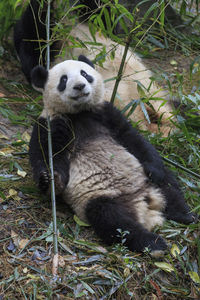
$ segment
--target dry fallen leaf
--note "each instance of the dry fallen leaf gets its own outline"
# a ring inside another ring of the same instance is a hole
[[[18,249],[20,240],[19,236],[15,231],[11,230],[11,237],[15,246],[16,246]]]
[[[52,272],[53,276],[56,276],[57,275],[58,267],[59,260],[57,259],[59,259],[59,255],[57,254],[56,253],[53,257]]]
[[[10,189],[9,192],[8,197],[12,197],[17,195],[17,191],[13,189]]]
[[[23,273],[26,273],[24,274],[28,273],[28,268],[26,266],[23,270]]]
[[[28,239],[21,239],[19,242],[19,248],[22,249],[24,248],[29,241]]]
[[[64,257],[63,258],[60,254],[58,257],[58,262],[59,266],[64,267],[65,266],[65,262]]]
[[[172,66],[176,66],[177,64],[177,62],[176,61],[172,59],[171,61],[170,59],[170,63]]]
[[[17,172],[18,175],[24,178],[27,174],[25,171],[22,171],[18,169]]]
[[[19,195],[18,197],[18,192],[16,190],[12,189],[9,190],[9,195],[8,193],[7,198],[13,198],[11,199],[19,201],[20,199]]]
[[[6,140],[10,139],[6,136],[0,133],[0,139],[8,139]]]
[[[26,142],[30,142],[30,136],[28,132],[26,130],[22,135],[22,139]]]
[[[9,157],[14,150],[8,147],[6,148],[2,148],[0,152],[0,155],[3,156],[8,156],[9,154]]]

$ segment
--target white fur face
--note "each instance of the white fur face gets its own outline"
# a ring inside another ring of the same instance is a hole
[[[84,62],[72,60],[67,60],[63,62],[54,66],[49,72],[48,78],[44,88],[43,95],[44,106],[50,116],[54,115],[58,113],[76,113],[85,110],[91,109],[99,104],[103,102],[104,90],[103,81],[101,75],[94,69],[91,66]]]

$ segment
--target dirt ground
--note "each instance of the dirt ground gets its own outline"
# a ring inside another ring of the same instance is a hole
[[[8,168],[14,176],[12,181],[2,181],[0,193],[0,280],[8,280],[6,290],[0,287],[0,299],[3,299],[3,295],[7,295],[7,299],[23,299],[22,289],[19,282],[16,289],[11,274],[18,279],[20,273],[26,277],[25,281],[27,286],[34,277],[31,272],[29,277],[26,276],[30,269],[34,270],[38,268],[47,272],[51,272],[50,267],[52,248],[44,239],[39,240],[31,247],[27,244],[33,239],[41,237],[42,231],[50,225],[51,215],[50,203],[38,193],[37,189],[33,183],[32,176],[27,154],[28,148],[28,138],[20,139],[25,132],[30,138],[31,130],[31,118],[27,115],[27,124],[23,125],[15,124],[6,116],[4,110],[4,115],[0,112],[0,165],[1,163],[0,173],[4,173]],[[12,111],[20,113],[24,108],[24,104],[38,96],[26,82],[12,49],[8,49],[0,59],[0,96]],[[165,70],[168,74],[179,72],[188,72],[193,57],[187,57],[181,53],[170,51],[159,51],[159,58],[151,58],[143,60],[149,68],[153,70]],[[67,228],[75,232],[77,227],[73,222],[71,213],[66,206],[61,205],[58,209],[58,216],[66,222],[70,221]],[[90,228],[79,234],[84,239],[92,242],[96,241]],[[17,167],[16,163],[23,167],[23,171],[27,174],[23,177],[17,173]],[[25,102],[11,101],[18,98],[26,100]],[[71,297],[64,296],[59,299],[72,299]],[[65,295],[65,291],[62,287],[62,295]],[[72,245],[68,245],[70,251]],[[74,271],[68,269],[69,273]],[[162,299],[156,297],[151,299]],[[8,157],[11,152],[12,156]],[[161,82],[162,85],[166,84]]]

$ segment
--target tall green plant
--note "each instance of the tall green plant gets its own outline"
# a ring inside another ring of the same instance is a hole
[[[0,3],[0,40],[1,44],[3,42],[5,37],[7,37],[13,25],[19,17],[24,9],[24,1],[22,0],[1,0]]]

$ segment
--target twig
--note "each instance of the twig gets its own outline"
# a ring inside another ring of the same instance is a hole
[[[200,179],[200,175],[186,168],[181,165],[180,165],[177,163],[165,157],[162,157],[164,161],[165,161],[170,164],[178,168],[183,170],[185,172],[192,175],[193,176],[199,179]]]
[[[137,20],[137,16],[135,13],[135,18],[132,27],[132,31],[131,29],[128,35],[127,40],[128,41],[126,41],[124,50],[121,62],[117,76],[113,90],[110,102],[113,104],[114,102],[118,87],[120,82],[122,78],[123,71],[126,59],[129,47],[131,43],[132,39],[132,33],[134,29]]]
[[[51,117],[47,116],[48,130],[48,146],[49,160],[49,164],[51,175],[51,197],[52,205],[53,225],[53,237],[54,253],[52,271],[53,275],[57,275],[58,263],[58,250],[57,231],[56,210],[55,188],[54,173],[53,163],[52,144],[52,140],[50,122],[50,118]],[[47,41],[47,69],[49,72],[50,62],[50,43],[49,45],[50,39],[50,6],[51,0],[48,0],[47,15],[46,25]]]
[[[122,78],[122,75],[125,63],[128,50],[131,42],[131,38],[132,34],[130,33],[128,36],[127,42],[126,42],[123,55],[119,69],[116,81],[115,82],[114,88],[112,94],[110,102],[113,104],[114,102],[118,87],[120,82]]]

